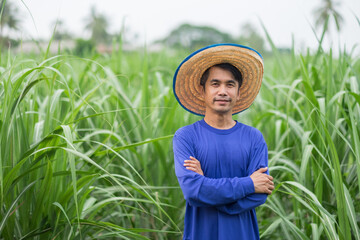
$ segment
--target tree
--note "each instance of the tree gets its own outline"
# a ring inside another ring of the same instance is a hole
[[[183,24],[172,31],[168,36],[157,42],[161,42],[171,47],[184,48],[191,49],[195,49],[206,46],[212,44],[228,42],[233,42],[233,38],[228,34],[220,31],[212,27],[208,26],[199,26],[188,24]]]
[[[93,41],[91,40],[87,40],[79,38],[75,40],[75,47],[74,52],[76,55],[84,57],[84,56],[91,55],[95,48],[95,45]]]
[[[63,20],[59,19],[52,24],[53,25],[52,28],[54,32],[53,40],[58,40],[71,39],[71,35],[65,26]]]
[[[20,21],[17,17],[18,15],[18,9],[12,5],[12,3],[7,0],[0,0],[0,37],[4,37],[3,34],[3,29],[6,28],[16,30],[18,30],[18,26]]]
[[[85,29],[89,30],[91,33],[91,40],[96,43],[104,43],[108,42],[109,38],[109,35],[107,31],[108,25],[108,21],[105,15],[98,13],[97,12],[95,6],[92,6],[90,14],[85,21],[86,21],[86,24]]]
[[[265,42],[263,38],[258,34],[255,27],[250,23],[245,23],[241,28],[241,34],[238,39],[239,44],[248,46],[255,49],[261,53],[264,53],[265,51]]]
[[[336,28],[338,32],[339,32],[344,21],[343,18],[340,13],[340,12],[336,9],[340,7],[340,2],[335,2],[332,0],[323,0],[321,6],[314,10],[314,14],[316,18],[315,26],[318,28],[320,27],[325,28],[324,31],[328,31],[328,25],[327,23],[330,19],[332,17],[336,25]]]

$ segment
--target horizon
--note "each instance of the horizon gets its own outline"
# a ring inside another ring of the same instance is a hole
[[[312,28],[315,22],[313,14],[314,10],[319,7],[320,1],[301,0],[289,2],[285,0],[281,0],[270,3],[265,0],[260,0],[253,2],[246,2],[247,12],[234,16],[244,4],[244,1],[234,2],[230,0],[225,0],[222,4],[233,5],[233,8],[226,7],[218,8],[215,1],[199,2],[187,0],[176,6],[163,0],[157,0],[150,2],[138,0],[124,3],[112,0],[99,1],[95,0],[85,1],[87,0],[71,1],[67,0],[55,1],[35,0],[31,1],[10,1],[17,7],[22,18],[20,30],[18,37],[23,40],[50,40],[52,26],[56,20],[62,20],[65,26],[75,38],[89,38],[90,34],[84,30],[85,20],[89,14],[92,6],[96,7],[97,12],[105,15],[109,23],[109,33],[125,31],[125,38],[139,46],[152,43],[167,36],[172,30],[184,23],[200,26],[210,26],[232,36],[241,36],[241,26],[249,22],[265,41],[268,50],[269,44],[266,39],[265,30],[269,33],[276,46],[280,48],[291,48],[293,40],[297,51],[306,50],[307,48],[314,49],[318,47],[317,37],[320,31],[316,30],[316,35]],[[333,20],[330,21],[330,30],[323,44],[324,49],[343,47],[350,49],[357,46],[359,42],[360,30],[359,18],[355,15],[356,9],[360,9],[360,1],[352,0],[341,1],[341,7],[338,9],[344,19],[344,25],[340,32],[336,32]],[[206,6],[206,11],[198,11],[204,9]],[[260,26],[262,21],[264,29]],[[282,11],[281,7],[288,11]]]

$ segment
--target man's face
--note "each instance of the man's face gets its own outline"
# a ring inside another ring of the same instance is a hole
[[[212,113],[222,114],[231,113],[234,106],[239,97],[239,83],[234,78],[231,72],[218,67],[211,67],[208,78],[205,85],[205,89],[203,91],[206,109],[206,113],[214,112]]]

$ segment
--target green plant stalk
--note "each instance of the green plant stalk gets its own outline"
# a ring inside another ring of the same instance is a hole
[[[351,239],[351,235],[350,228],[347,216],[346,203],[344,193],[342,176],[340,166],[339,160],[335,146],[333,141],[323,122],[321,122],[321,126],[323,127],[326,139],[329,146],[330,152],[330,157],[332,164],[333,169],[332,172],[332,176],[335,189],[335,193],[337,205],[337,211],[339,219],[339,234],[341,237],[341,239]]]

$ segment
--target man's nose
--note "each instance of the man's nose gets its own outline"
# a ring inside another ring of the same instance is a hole
[[[218,94],[221,95],[227,95],[226,86],[222,85],[219,87],[219,89]]]

